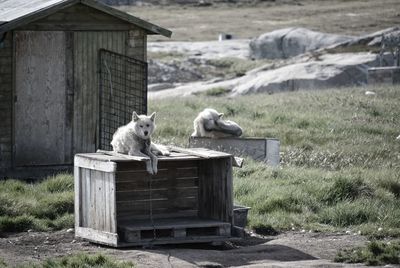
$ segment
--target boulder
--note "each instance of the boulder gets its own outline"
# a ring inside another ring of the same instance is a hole
[[[159,61],[155,60],[149,60],[148,64],[149,84],[158,83],[168,83],[187,82],[200,80],[204,79],[203,74],[196,68],[198,65],[190,61],[180,61],[174,60],[166,62]]]
[[[299,55],[307,52],[316,50],[333,45],[333,44],[346,42],[354,39],[354,37],[341,35],[322,33],[303,28],[298,28],[287,28],[278,30],[264,34],[250,41],[250,57],[254,59],[284,59]]]
[[[190,42],[149,42],[147,47],[149,52],[154,53],[162,53],[169,54],[167,53],[178,54],[182,54],[182,56],[199,58],[206,59],[233,58],[238,58],[247,59],[249,55],[249,44],[250,40],[246,39],[232,39],[234,40],[212,41]]]
[[[327,54],[315,57],[309,55],[300,57],[294,63],[275,69],[264,70],[260,68],[256,71],[248,72],[245,76],[229,80],[218,82],[198,82],[181,85],[176,87],[155,92],[149,92],[149,98],[154,99],[187,96],[204,92],[218,88],[223,88],[227,90],[230,97],[258,93],[271,93],[307,89],[320,89],[336,87],[352,86],[363,85],[367,83],[367,78],[368,68],[379,64],[379,60],[377,55],[372,53],[340,53],[338,54]]]
[[[377,65],[379,61],[376,54],[366,53],[342,53],[340,54],[327,54],[313,60],[293,64],[276,69],[256,73],[244,80],[236,86],[232,88],[231,96],[240,95],[244,95],[252,93],[270,93],[303,89],[321,89],[326,88],[363,85],[367,83],[367,78],[368,68]]]

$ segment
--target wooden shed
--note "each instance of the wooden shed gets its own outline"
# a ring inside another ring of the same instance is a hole
[[[148,34],[160,34],[170,38],[170,31],[121,11],[91,0],[2,0],[0,4],[0,178],[12,174],[25,173],[31,176],[38,172],[72,167],[74,154],[81,153],[94,152],[98,149],[110,149],[109,143],[116,128],[130,120],[132,110],[142,113],[147,113],[147,79],[146,42]]]

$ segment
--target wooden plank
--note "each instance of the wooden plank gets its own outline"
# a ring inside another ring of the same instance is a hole
[[[75,156],[74,161],[75,166],[83,167],[83,168],[108,172],[115,172],[117,168],[117,164],[114,162],[109,162],[97,161],[78,154],[78,155]]]
[[[115,156],[121,158],[129,160],[140,161],[148,161],[151,159],[148,157],[135,156],[124,154],[118,153],[113,151],[97,150],[97,153],[100,153],[111,156]]]
[[[226,153],[215,151],[209,149],[203,148],[193,148],[187,149],[174,146],[168,146],[169,151],[184,153],[191,155],[197,156],[199,157],[208,159],[212,158],[231,157],[231,155]]]
[[[279,166],[279,140],[270,138],[224,138],[214,139],[202,137],[190,137],[189,142],[189,147],[202,147],[221,151],[226,152],[232,154],[236,156],[248,156],[255,160],[262,161],[266,162],[268,165],[275,166]],[[240,166],[240,159],[236,159],[239,160],[237,164]]]
[[[81,172],[81,168],[75,165],[74,170],[74,207],[75,225],[75,229],[82,226],[81,220],[82,206],[82,202],[81,198],[82,194],[82,183]]]
[[[164,210],[166,214],[166,212],[177,212],[183,210],[197,210],[198,202],[197,196],[188,197],[182,198],[178,202],[172,203],[168,202],[168,199],[150,200],[141,200],[133,201],[117,202],[117,214],[126,212],[128,213],[132,213],[132,216],[136,215],[145,214],[149,214],[151,207],[154,211],[159,210]]]
[[[91,208],[90,201],[90,179],[89,172],[91,171],[85,168],[81,168],[81,178],[82,194],[81,198],[82,204],[81,209],[82,207],[82,215],[81,213],[82,219],[81,221],[82,227],[88,227],[89,225],[89,220]]]
[[[130,181],[127,181],[117,182],[116,187],[117,192],[122,191],[129,189],[141,190],[150,188],[149,187],[149,181],[147,180],[134,180]],[[170,189],[173,191],[176,188],[193,187],[198,186],[198,177],[186,177],[182,178],[177,178],[174,184],[175,188]],[[162,178],[158,179],[152,179],[152,189],[156,189],[165,188],[169,187],[171,184],[168,178]]]
[[[73,48],[74,44],[72,32],[66,32],[65,35],[66,40],[65,59],[65,72],[66,94],[66,104],[65,111],[66,109],[65,122],[65,131],[64,152],[65,152],[64,159],[66,163],[73,164],[73,154],[74,156],[73,147],[73,128],[74,106],[74,86],[73,81],[74,77],[73,70]]]
[[[15,32],[17,54],[15,70],[15,90],[16,94],[15,111],[15,135],[15,165],[20,166],[45,165],[54,165],[71,164],[67,160],[71,159],[70,151],[65,151],[65,141],[70,139],[64,130],[66,126],[65,118],[66,114],[66,82],[65,71],[66,40],[64,32],[28,32]]]
[[[168,199],[169,201],[173,201],[167,197],[169,197],[169,188],[164,188],[160,189],[156,189],[136,190],[118,191],[116,198],[117,202],[129,201],[146,200]],[[180,199],[188,197],[192,197],[197,196],[198,187],[183,187],[179,188],[172,188],[175,193],[174,199]]]
[[[124,224],[119,227],[121,228],[131,230],[152,230],[153,228],[160,229],[172,229],[191,228],[214,227],[230,227],[232,224],[216,220],[199,218],[197,216],[192,218],[174,218],[160,219],[152,223],[150,220],[137,220],[128,224]]]
[[[164,213],[160,212],[153,214],[153,219],[173,218],[174,217],[194,217],[198,216],[198,211],[196,210],[192,210],[187,209],[183,210],[173,211],[168,211]],[[130,213],[119,213],[118,216],[118,223],[119,225],[124,222],[128,222],[138,220],[149,219],[151,215],[147,214],[137,214],[133,215],[133,214],[129,212]]]
[[[113,173],[109,173],[107,178],[106,179],[106,180],[108,184],[108,192],[107,190],[108,196],[108,202],[110,206],[109,214],[110,216],[110,232],[117,232],[117,222],[116,203],[116,193],[115,178],[115,174]]]
[[[102,231],[96,230],[91,228],[79,227],[75,230],[75,236],[86,239],[93,242],[100,243],[111,246],[118,246],[118,235],[117,233],[113,233]]]
[[[42,23],[36,22],[31,24],[22,26],[16,29],[20,30],[43,31],[50,31],[48,30],[55,31],[116,31],[129,30],[130,26],[126,24],[116,24],[98,23],[94,22],[90,23],[83,23],[79,24],[75,23],[53,23],[53,24],[45,22]]]

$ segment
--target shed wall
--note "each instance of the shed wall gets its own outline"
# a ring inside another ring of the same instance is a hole
[[[6,37],[0,50],[0,170],[5,169],[11,167],[12,153],[12,75],[12,54],[13,56],[12,47],[12,33],[7,33]]]
[[[99,66],[98,58],[100,49],[106,49],[118,53],[130,56],[140,60],[145,60],[146,55],[145,50],[145,33],[139,29],[128,31],[80,31],[74,32],[74,53],[73,57],[74,67],[74,130],[73,135],[74,153],[91,152],[96,152],[99,135],[98,131],[99,123],[99,78],[98,74]]]

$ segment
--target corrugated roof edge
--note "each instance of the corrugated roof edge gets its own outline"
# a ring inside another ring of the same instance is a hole
[[[45,17],[62,9],[76,4],[81,3],[108,14],[130,23],[140,27],[148,31],[148,34],[159,34],[167,37],[171,37],[172,33],[170,30],[161,27],[136,17],[128,13],[119,10],[101,3],[97,2],[93,0],[66,0],[28,14],[20,17],[14,20],[0,25],[0,34],[14,29],[20,26],[34,21]]]

